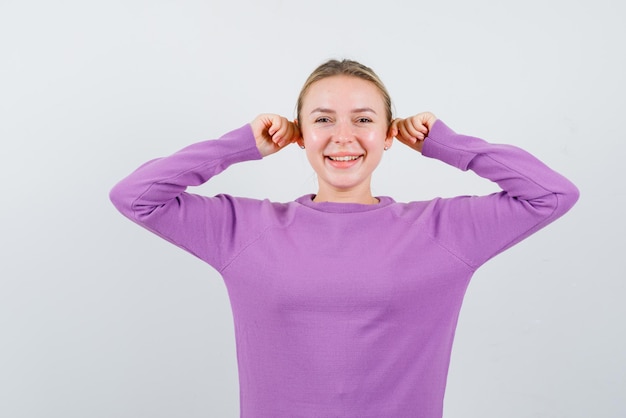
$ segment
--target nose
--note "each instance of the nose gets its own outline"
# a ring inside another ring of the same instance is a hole
[[[339,122],[341,123],[337,123],[336,128],[334,135],[334,141],[338,143],[351,142],[354,138],[352,130],[352,126],[348,123],[344,122]]]

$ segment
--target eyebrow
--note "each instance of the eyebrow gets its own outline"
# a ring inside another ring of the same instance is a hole
[[[366,107],[362,107],[364,108],[357,108],[352,110],[351,112],[354,113],[363,113],[370,112],[368,113],[378,114],[372,108]],[[328,113],[333,114],[337,112],[331,109],[318,107],[314,109],[310,112],[311,114],[316,113]]]

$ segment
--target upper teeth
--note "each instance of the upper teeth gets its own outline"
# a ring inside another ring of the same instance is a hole
[[[331,160],[338,161],[348,161],[355,160],[359,158],[358,156],[337,156],[335,157],[331,156],[329,157]]]

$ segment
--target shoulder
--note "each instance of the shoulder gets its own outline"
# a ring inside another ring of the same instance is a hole
[[[246,219],[250,221],[259,223],[278,222],[293,213],[298,206],[295,201],[283,202],[277,202],[266,198],[262,199],[246,197],[240,197],[227,194],[220,194],[208,199],[214,199],[219,201],[223,211],[231,212],[234,217],[242,220]]]

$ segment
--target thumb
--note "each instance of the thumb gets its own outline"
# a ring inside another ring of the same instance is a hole
[[[399,133],[399,129],[398,127],[399,123],[403,120],[400,118],[395,118],[392,122],[389,128],[389,134],[393,139],[393,137],[397,137]]]

